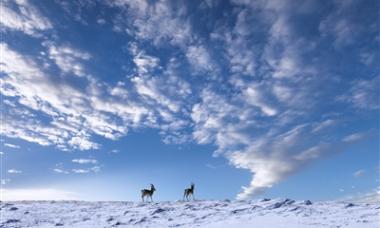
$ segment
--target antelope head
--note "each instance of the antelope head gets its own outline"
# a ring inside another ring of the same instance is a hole
[[[151,191],[154,192],[156,190],[153,184],[151,184]]]

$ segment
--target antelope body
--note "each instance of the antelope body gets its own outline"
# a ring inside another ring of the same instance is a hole
[[[148,197],[152,200],[150,201],[153,202],[152,196],[155,190],[156,190],[153,184],[151,184],[151,188],[149,189],[145,189],[141,190],[141,196],[143,203],[144,201],[144,197]]]
[[[189,201],[189,197],[192,196],[193,201],[194,199],[194,184],[192,183],[190,188],[185,189],[184,191],[183,200],[186,198],[187,201]]]

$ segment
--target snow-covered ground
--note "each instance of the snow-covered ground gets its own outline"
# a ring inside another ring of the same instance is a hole
[[[238,201],[211,201],[143,203],[135,202],[94,202],[72,201],[33,201],[1,202],[0,207],[0,227],[84,227],[88,228],[105,227],[208,227],[214,228],[221,227],[252,227],[256,228],[265,227],[325,227],[376,228],[380,227],[380,204],[353,204],[345,202],[321,202],[295,201],[287,199],[277,199],[275,200]]]

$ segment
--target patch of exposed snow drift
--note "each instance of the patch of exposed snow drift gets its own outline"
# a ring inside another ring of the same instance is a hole
[[[288,199],[281,199],[273,200],[266,199],[254,201],[209,201],[142,203],[134,202],[94,202],[72,201],[34,201],[0,202],[0,228],[23,227],[77,227],[83,228],[110,227],[226,227],[325,227],[378,228],[380,223],[380,204],[356,204],[341,202],[324,202],[296,201]]]

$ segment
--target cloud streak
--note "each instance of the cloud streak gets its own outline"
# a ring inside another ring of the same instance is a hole
[[[6,147],[17,149],[21,148],[20,147],[20,146],[14,144],[6,143],[3,145]]]
[[[99,162],[95,159],[86,159],[80,158],[82,159],[73,159],[72,161],[73,163],[84,164],[96,164]]]
[[[11,174],[21,174],[22,172],[22,171],[14,169],[9,169],[7,172]]]
[[[2,13],[0,24],[5,28],[11,30],[18,30],[32,36],[40,36],[42,31],[48,30],[52,28],[52,24],[49,19],[41,15],[41,13],[32,5],[28,1],[24,0],[17,1],[13,1],[13,8],[10,1],[6,1],[2,2],[0,10]]]

